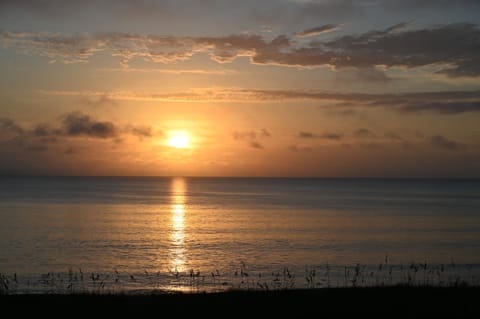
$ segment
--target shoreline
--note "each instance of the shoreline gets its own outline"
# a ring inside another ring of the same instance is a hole
[[[243,315],[248,316],[260,314],[275,315],[294,315],[313,314],[320,315],[363,314],[373,316],[410,318],[415,317],[449,317],[453,318],[464,317],[480,318],[480,307],[478,307],[478,296],[480,296],[480,287],[393,287],[304,289],[269,291],[230,290],[225,292],[205,293],[183,293],[119,294],[36,294],[0,295],[0,306],[6,313],[27,314],[33,310],[38,313],[58,313],[62,310],[79,315],[104,314],[112,315],[161,313],[166,314],[191,314],[220,315],[224,317]]]

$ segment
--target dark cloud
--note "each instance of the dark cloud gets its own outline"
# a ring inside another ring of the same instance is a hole
[[[250,147],[257,149],[262,149],[264,148],[263,145],[256,141],[252,141],[249,143]]]
[[[117,129],[113,123],[105,121],[104,122],[93,120],[90,116],[77,111],[78,112],[73,112],[66,115],[63,120],[63,124],[66,135],[71,136],[87,136],[97,138],[111,138],[117,136]]]
[[[463,8],[467,10],[476,8],[480,8],[480,4],[478,0],[458,0],[454,1],[448,0],[424,0],[420,1],[416,0],[389,0],[377,3],[386,9],[393,10],[410,10],[414,11],[421,10],[425,10],[429,11],[434,10],[450,10],[454,9]]]
[[[11,119],[7,118],[0,118],[0,133],[9,134],[20,135],[24,134],[24,129]]]
[[[375,136],[375,134],[369,130],[365,128],[358,128],[354,133],[355,136],[361,138],[370,138]]]
[[[463,145],[455,141],[449,139],[441,135],[436,135],[432,137],[431,137],[430,141],[433,146],[437,148],[452,151],[456,151],[460,149]]]
[[[400,25],[388,28],[382,31],[372,31],[359,35],[349,35],[340,37],[331,41],[323,42],[313,42],[307,47],[291,47],[289,52],[259,50],[256,55],[252,56],[252,61],[261,64],[274,64],[290,66],[313,66],[328,65],[338,68],[352,67],[366,69],[381,65],[388,67],[392,66],[411,68],[434,64],[447,65],[441,72],[451,77],[460,76],[480,76],[480,32],[476,25],[465,23],[448,25],[434,28],[409,31],[398,31]]]
[[[328,132],[321,135],[321,138],[332,140],[339,140],[343,139],[343,134],[341,133],[336,133]]]
[[[343,133],[326,132],[320,135],[311,132],[305,131],[299,131],[297,135],[295,135],[299,138],[306,139],[310,139],[319,138],[331,140],[341,140],[343,137]]]
[[[339,25],[335,24],[328,24],[324,25],[308,29],[295,33],[295,36],[300,37],[306,37],[315,36],[324,33],[330,32],[335,30],[339,28]]]
[[[298,131],[297,137],[300,138],[304,138],[309,139],[318,137],[317,136],[317,135],[313,133],[305,131],[300,131],[299,133]]]
[[[166,37],[125,33],[77,34],[70,36],[45,33],[25,33],[4,31],[0,32],[0,44],[17,49],[29,54],[45,56],[53,60],[60,60],[64,62],[87,62],[95,54],[106,51],[118,58],[123,65],[128,65],[129,61],[135,58],[141,58],[149,61],[166,63],[187,60],[197,53],[202,52],[209,54],[213,60],[222,63],[229,62],[241,56],[249,56],[252,63],[310,67],[319,66],[330,66],[338,69],[347,68],[355,68],[359,70],[359,75],[374,81],[387,81],[387,77],[375,68],[376,66],[413,68],[436,64],[445,67],[438,72],[450,77],[465,76],[475,77],[480,75],[480,30],[476,25],[468,23],[460,23],[416,30],[404,30],[408,23],[401,23],[385,29],[371,31],[358,35],[345,35],[329,41],[311,41],[306,44],[299,44],[283,34],[269,41],[259,35],[245,34],[214,37]]]
[[[249,146],[256,149],[262,149],[265,147],[259,141],[260,138],[267,138],[271,137],[271,135],[269,131],[265,129],[261,129],[258,131],[237,131],[233,132],[233,137],[235,140],[244,141],[248,142],[248,146]]]
[[[84,137],[102,139],[111,139],[115,142],[121,140],[122,134],[129,134],[137,136],[141,138],[151,137],[154,135],[151,128],[147,126],[138,126],[128,125],[122,128],[112,122],[95,120],[89,115],[76,111],[63,116],[61,122],[57,126],[46,123],[42,123],[36,124],[29,128],[21,126],[11,119],[0,119],[0,133],[5,133],[3,137],[3,142],[8,142],[9,145],[24,149],[28,151],[43,152],[48,150],[50,145],[61,142],[65,138],[77,138]],[[68,147],[64,154],[73,154],[73,148]]]
[[[49,138],[55,138],[64,135],[64,131],[60,128],[52,127],[50,124],[46,123],[42,123],[35,125],[32,130],[29,131],[29,135],[32,137]]]
[[[265,129],[261,129],[261,132],[262,136],[267,137],[271,137],[271,133],[267,130]]]
[[[399,111],[405,113],[415,113],[434,112],[442,114],[456,114],[468,112],[476,112],[480,111],[480,100],[478,101],[438,101],[414,103],[401,103],[400,101]]]
[[[147,137],[148,138],[152,137],[153,135],[153,131],[151,127],[147,126],[128,126],[127,129],[130,133],[141,138]]]
[[[48,124],[38,124],[32,131],[33,135],[38,137],[42,137],[51,135],[51,129]]]

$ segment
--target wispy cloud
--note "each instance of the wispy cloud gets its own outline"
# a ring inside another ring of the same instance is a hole
[[[154,93],[122,91],[113,91],[109,92],[99,91],[38,91],[42,94],[68,96],[77,96],[94,101],[99,101],[103,99],[117,101],[123,100],[144,101],[187,102],[253,102],[260,103],[264,102],[297,100],[302,101],[306,100],[323,102],[330,107],[335,104],[341,111],[350,114],[354,112],[353,108],[385,108],[404,114],[411,114],[434,113],[444,115],[452,115],[470,112],[480,112],[480,91],[447,91],[392,94],[374,94],[330,92],[310,90],[259,90],[227,88],[200,88],[182,92]],[[345,110],[344,106],[348,106],[348,110]]]
[[[97,70],[108,72],[126,72],[149,73],[156,73],[172,75],[229,75],[236,74],[237,71],[229,69],[214,70],[210,69],[174,69],[152,68],[139,68],[125,67],[123,68],[100,68]]]
[[[333,24],[328,24],[316,27],[315,27],[301,31],[295,33],[295,36],[300,37],[309,37],[319,35],[319,34],[331,32],[337,30],[340,26],[341,25]]]
[[[82,102],[86,105],[95,108],[107,106],[117,106],[117,102],[113,99],[112,99],[106,94],[102,95],[89,97],[87,96],[82,98]]]

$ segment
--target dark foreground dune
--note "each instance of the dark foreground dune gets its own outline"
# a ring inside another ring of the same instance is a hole
[[[480,288],[396,288],[339,288],[308,290],[289,290],[269,292],[253,291],[234,291],[219,293],[128,295],[96,295],[92,294],[76,295],[56,295],[52,294],[34,295],[0,295],[0,305],[3,313],[12,313],[15,317],[33,311],[36,316],[46,314],[50,316],[105,316],[123,315],[149,317],[172,317],[176,314],[227,318],[234,317],[256,317],[260,315],[268,317],[288,315],[290,319],[307,315],[317,318],[326,318],[347,315],[351,318],[367,315],[368,317],[397,318],[457,318],[461,317],[480,318]]]

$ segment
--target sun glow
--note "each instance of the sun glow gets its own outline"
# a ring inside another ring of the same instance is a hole
[[[189,148],[190,146],[190,137],[186,132],[182,131],[174,131],[170,136],[167,141],[167,145],[176,148]]]
[[[186,220],[186,183],[184,179],[180,178],[173,178],[171,186],[171,220],[170,241],[171,243],[169,261],[171,269],[177,271],[185,271],[184,267],[186,260],[185,238],[186,236],[185,232]]]

